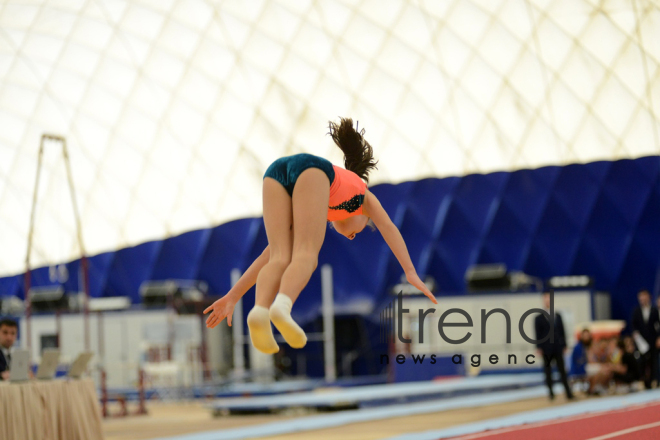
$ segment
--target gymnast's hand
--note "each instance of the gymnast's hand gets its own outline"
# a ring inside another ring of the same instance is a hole
[[[226,295],[216,301],[204,311],[204,314],[211,312],[206,321],[206,326],[209,328],[213,328],[216,326],[226,318],[229,326],[231,327],[233,312],[236,302],[232,299],[231,295]]]
[[[414,273],[407,273],[406,278],[409,283],[414,286],[427,296],[434,304],[438,304],[438,303],[435,297],[427,287],[424,282],[420,279],[416,272]]]

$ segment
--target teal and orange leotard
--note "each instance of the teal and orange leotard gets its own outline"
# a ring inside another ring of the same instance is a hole
[[[356,173],[334,165],[326,159],[310,154],[302,153],[278,159],[271,164],[263,177],[270,177],[278,181],[287,191],[291,197],[296,180],[303,171],[309,168],[319,168],[327,175],[331,185],[327,217],[328,221],[342,220],[363,213],[362,207],[367,187],[366,183]]]
[[[351,171],[333,165],[335,173],[335,178],[331,185],[327,219],[329,221],[343,220],[349,217],[362,214],[363,212],[363,204],[367,185],[358,175]]]

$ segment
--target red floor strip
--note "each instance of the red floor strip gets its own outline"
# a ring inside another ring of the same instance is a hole
[[[645,430],[635,432],[627,434],[619,435],[610,438],[614,440],[655,440],[660,439],[660,428],[656,427],[656,428]]]
[[[643,406],[637,406],[625,409],[578,416],[574,418],[561,419],[485,432],[458,437],[453,439],[468,440],[472,439],[487,440],[558,440],[600,440],[613,439],[617,440],[660,439],[660,404],[651,404]]]

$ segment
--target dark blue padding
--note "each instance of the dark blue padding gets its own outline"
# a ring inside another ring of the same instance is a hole
[[[135,304],[140,302],[139,289],[141,283],[145,280],[151,279],[151,273],[154,262],[162,245],[162,241],[151,241],[132,247],[122,249],[115,252],[113,260],[109,270],[106,287],[99,296],[129,296]]]
[[[503,262],[511,269],[544,278],[556,275],[587,274],[595,277],[597,289],[611,291],[613,318],[627,320],[635,303],[637,290],[645,286],[657,294],[660,259],[660,157],[654,156],[632,160],[606,161],[459,177],[431,178],[398,184],[381,184],[370,188],[400,229],[419,273],[432,275],[439,282],[440,296],[465,293],[464,271],[472,264]],[[232,267],[244,271],[262,251],[267,242],[262,218],[246,218],[213,227],[90,257],[90,284],[92,297],[126,295],[139,302],[138,288],[143,281],[171,278],[188,278],[206,280],[213,295],[224,295],[230,287],[230,274]],[[387,290],[400,281],[402,270],[378,232],[365,231],[351,241],[328,229],[318,265],[330,263],[334,270],[335,300],[339,313],[362,311],[365,304],[375,310],[367,318],[377,322],[379,307],[389,301]],[[293,310],[295,318],[303,324],[312,322],[321,312],[321,276],[317,269]],[[0,295],[23,295],[23,275],[0,278]],[[80,261],[68,262],[69,278],[65,285],[66,290],[78,290]],[[32,286],[50,285],[48,268],[32,269]],[[245,314],[254,303],[254,289],[245,296]]]
[[[23,274],[19,275],[11,276],[0,278],[0,294],[3,296],[22,296],[24,279],[24,275]]]
[[[200,263],[207,245],[208,238],[211,234],[211,229],[203,229],[189,232],[164,240],[153,265],[151,273],[151,278],[156,280],[169,278],[184,279],[197,279]]]

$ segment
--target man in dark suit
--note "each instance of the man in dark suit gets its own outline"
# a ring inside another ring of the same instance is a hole
[[[566,350],[566,343],[564,327],[560,314],[554,312],[554,304],[551,308],[551,299],[553,299],[550,292],[544,292],[543,297],[544,309],[548,315],[540,314],[535,318],[536,341],[544,340],[537,344],[537,348],[544,360],[544,368],[546,383],[548,387],[550,400],[554,398],[552,375],[552,362],[554,362],[560,374],[565,390],[567,399],[573,399],[574,397],[568,383],[567,376],[565,369],[563,356]],[[549,316],[554,322],[553,334],[551,334],[551,323],[548,318]],[[554,318],[552,317],[552,313],[554,313]]]
[[[11,364],[11,355],[10,351],[15,342],[17,334],[17,326],[16,322],[10,319],[2,319],[0,322],[0,380],[9,380],[9,371]]]
[[[642,337],[648,345],[648,350],[642,356],[641,368],[642,376],[646,389],[651,389],[653,381],[657,379],[658,348],[660,345],[660,317],[657,308],[653,307],[651,300],[651,296],[648,290],[643,289],[638,292],[639,306],[635,308],[632,315],[631,324],[633,331],[633,335],[637,338]]]

